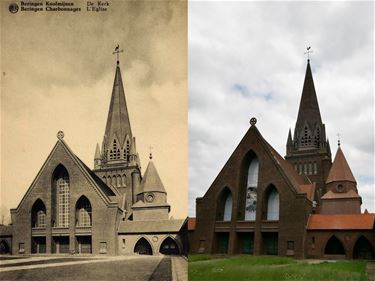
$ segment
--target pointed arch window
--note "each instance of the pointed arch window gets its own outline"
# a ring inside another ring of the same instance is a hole
[[[66,227],[69,225],[69,176],[65,175],[58,179],[57,183],[58,193],[58,211],[59,217],[58,215],[59,226]]]
[[[267,200],[267,220],[279,220],[279,205],[280,207],[279,200],[279,194],[277,190],[273,187],[269,192]]]
[[[232,213],[232,194],[230,193],[229,192],[226,198],[224,206],[224,210],[223,221],[231,221]]]
[[[312,140],[313,142],[312,138],[311,133],[308,127],[308,125],[305,125],[302,133],[301,142],[301,146],[311,146],[312,144]]]
[[[128,139],[126,142],[126,154],[129,155],[130,153],[130,142]]]
[[[52,191],[52,206],[53,220],[54,218],[53,224],[54,226],[63,227],[69,227],[69,210],[70,204],[69,206],[70,196],[70,184],[69,175],[67,171],[63,165],[59,165],[55,170],[53,177],[53,181],[54,185]]]
[[[259,171],[259,164],[258,160],[255,156],[251,161],[248,169],[247,180],[246,198],[245,215],[245,220],[247,220],[252,221],[256,219],[256,215],[257,195],[258,175]]]
[[[77,226],[80,227],[90,227],[92,224],[92,208],[89,200],[84,196],[83,196],[77,201],[76,208],[76,216]]]
[[[224,187],[217,199],[218,200],[216,206],[216,220],[219,221],[231,221],[232,213],[232,195],[231,191],[228,187]]]
[[[317,147],[318,149],[320,142],[320,131],[319,126],[316,130],[316,132],[314,138],[314,143],[315,147]]]
[[[35,228],[45,228],[46,226],[46,209],[44,204],[39,198],[33,205],[31,213],[32,213],[32,227]]]
[[[124,186],[125,188],[126,184],[126,176],[124,173],[122,176],[122,186]]]
[[[116,139],[114,139],[112,145],[112,147],[109,153],[109,159],[111,160],[115,160],[120,159],[120,149],[117,143]]]

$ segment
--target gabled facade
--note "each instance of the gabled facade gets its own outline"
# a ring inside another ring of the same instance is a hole
[[[106,254],[110,255],[125,254],[186,254],[187,242],[187,228],[185,220],[176,220],[169,217],[170,206],[167,202],[167,193],[151,157],[143,179],[141,173],[141,168],[135,142],[135,138],[132,134],[119,63],[117,60],[115,76],[106,126],[101,149],[97,143],[94,159],[94,170],[90,169],[73,153],[64,140],[64,134],[61,130],[57,135],[57,142],[17,208],[11,210],[12,226],[0,228],[0,253],[25,254]]]
[[[196,227],[194,235],[196,240],[190,248],[193,252],[210,253],[249,254],[274,254],[281,253],[285,255],[291,254],[298,257],[303,257],[303,239],[308,216],[313,208],[313,195],[315,187],[294,171],[293,167],[278,154],[264,139],[253,123],[205,195],[197,200],[197,210]],[[288,243],[294,245],[293,249],[288,249]],[[290,216],[294,216],[294,220],[289,220]]]
[[[12,253],[16,254],[45,253],[92,253],[96,254],[103,253],[116,254],[116,222],[122,213],[117,204],[115,192],[92,173],[74,154],[63,140],[60,132],[58,141],[17,208],[11,210],[13,232]]]
[[[192,218],[189,229],[190,251],[194,253],[203,253],[273,255],[290,256],[298,258],[374,258],[375,240],[375,214],[361,214],[360,209],[362,201],[358,192],[355,179],[340,147],[338,148],[334,162],[331,161],[331,152],[324,125],[321,117],[309,60],[308,60],[298,115],[293,137],[290,129],[288,135],[285,159],[279,155],[263,137],[256,127],[256,119],[252,118],[250,122],[251,126],[218,175],[203,197],[196,199],[196,218]]]

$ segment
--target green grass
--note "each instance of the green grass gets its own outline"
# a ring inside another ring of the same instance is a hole
[[[282,257],[252,256],[237,256],[231,257],[200,255],[193,255],[189,257],[189,281],[239,281],[244,280],[269,281],[273,280],[278,281],[284,280],[289,281],[302,281],[309,280],[314,281],[318,280],[331,281],[366,281],[366,261],[349,261],[327,262],[316,264],[310,264],[305,260],[296,260]]]

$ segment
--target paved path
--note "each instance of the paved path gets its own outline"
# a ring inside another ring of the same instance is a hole
[[[366,272],[367,276],[367,280],[370,281],[375,281],[375,261],[368,261],[367,264]]]
[[[120,280],[129,281],[172,281],[171,262],[171,257],[155,256],[128,256],[102,257],[79,257],[72,261],[71,255],[64,258],[69,261],[65,262],[63,257],[51,256],[53,257],[34,257],[16,260],[22,265],[17,266],[13,260],[0,260],[0,280],[9,281],[17,280],[48,281],[72,281],[70,280],[84,281],[88,280],[93,281],[116,281]],[[45,264],[34,264],[42,260],[46,262]],[[53,260],[59,258],[58,262]]]
[[[187,258],[182,256],[173,256],[171,257],[172,261],[172,280],[175,281],[188,281],[188,267]]]

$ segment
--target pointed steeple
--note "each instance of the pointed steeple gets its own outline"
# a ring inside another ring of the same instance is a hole
[[[289,129],[287,142],[287,146],[292,146],[293,144],[292,136],[290,127]]]
[[[344,181],[356,183],[356,181],[349,166],[340,146],[339,146],[337,150],[336,155],[330,170],[327,178],[326,183]]]
[[[301,128],[305,122],[309,123],[311,129],[317,124],[321,124],[322,122],[318,102],[316,93],[311,69],[309,59],[307,65],[304,83],[300,103],[297,120],[296,128]]]
[[[117,46],[112,54],[117,54],[117,61],[115,69],[113,86],[111,96],[107,120],[101,149],[97,146],[95,154],[94,167],[94,173],[103,180],[103,182],[117,190],[122,196],[118,198],[118,202],[122,202],[123,198],[126,198],[126,204],[120,204],[120,208],[125,208],[128,213],[131,209],[131,205],[135,202],[141,180],[141,169],[139,161],[136,150],[135,139],[132,133],[129,115],[126,102],[124,87],[122,79],[119,58],[119,53],[124,51]]]
[[[310,181],[316,184],[318,202],[321,196],[326,192],[325,182],[331,166],[331,155],[327,141],[325,126],[322,120],[318,103],[317,95],[315,89],[313,77],[309,58],[307,61],[306,71],[303,86],[296,123],[294,130],[293,139],[289,134],[286,149],[286,154],[285,158],[293,165],[298,172],[306,175]],[[308,46],[307,55],[311,52]],[[292,145],[289,144],[292,139]]]
[[[290,153],[292,149],[293,145],[292,135],[291,133],[291,129],[289,129],[287,143],[287,153]]]
[[[95,152],[94,161],[94,169],[99,169],[101,164],[101,157],[99,144],[97,143]]]
[[[152,159],[150,159],[143,178],[141,184],[140,193],[153,192],[166,193],[164,186],[160,178]]]
[[[131,140],[132,134],[126,102],[120,67],[121,66],[117,65],[116,70],[112,92],[109,110],[106,125],[105,134],[107,142],[111,141],[116,137],[122,146],[123,145],[127,134]],[[107,143],[108,148],[111,143]]]
[[[97,143],[96,148],[95,155],[94,159],[96,160],[101,158],[100,154],[100,150],[99,143]]]
[[[103,139],[101,155],[101,168],[105,168],[109,165],[115,164],[117,166],[122,165],[126,168],[132,161],[132,165],[138,160],[134,157],[130,157],[130,151],[132,146],[134,150],[135,148],[134,138],[133,138],[126,101],[119,62],[117,62],[116,70],[109,109],[105,131]],[[133,151],[133,155],[137,154]]]

